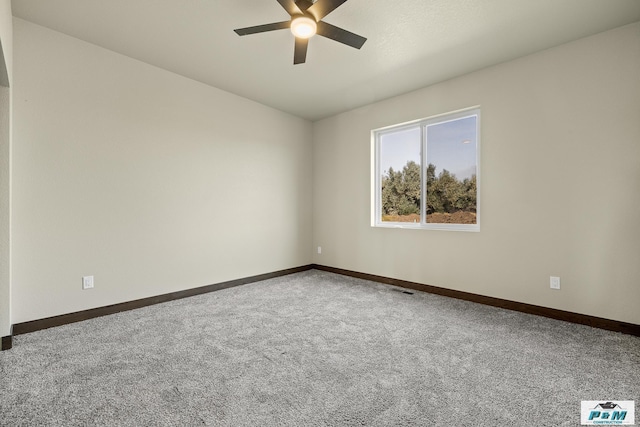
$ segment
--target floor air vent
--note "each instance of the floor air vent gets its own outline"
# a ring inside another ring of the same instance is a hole
[[[415,293],[407,290],[405,290],[396,288],[392,288],[393,291],[399,292],[405,294],[412,295]]]

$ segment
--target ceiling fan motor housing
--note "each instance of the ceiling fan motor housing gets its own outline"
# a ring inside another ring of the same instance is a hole
[[[313,5],[313,2],[309,0],[299,0],[295,2],[298,7],[303,11],[308,9],[309,7]]]

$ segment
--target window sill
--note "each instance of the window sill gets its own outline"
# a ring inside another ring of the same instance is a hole
[[[377,228],[409,229],[426,230],[451,231],[480,232],[480,224],[432,224],[410,223],[384,222],[380,222],[372,225],[372,227]]]

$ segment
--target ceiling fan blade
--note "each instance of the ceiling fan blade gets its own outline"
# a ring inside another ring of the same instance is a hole
[[[280,4],[291,16],[298,15],[299,15],[303,13],[300,9],[296,4],[294,0],[277,0]]]
[[[317,34],[331,39],[355,48],[360,49],[367,39],[356,34],[322,21],[317,23]]]
[[[295,40],[294,61],[294,65],[296,64],[305,63],[309,39],[297,38],[296,36]]]
[[[237,29],[233,30],[239,35],[242,36],[252,34],[265,32],[282,29],[290,28],[290,21],[284,21],[280,22],[256,26]]]
[[[306,10],[313,15],[316,19],[316,21],[319,21],[338,7],[348,0],[319,0]]]

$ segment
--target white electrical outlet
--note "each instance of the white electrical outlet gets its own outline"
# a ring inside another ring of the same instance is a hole
[[[554,276],[550,276],[550,288],[553,289],[559,290],[560,288],[560,277]]]
[[[84,290],[94,288],[94,276],[83,276],[82,279],[82,287]]]
[[[321,246],[318,246],[317,249],[317,253],[320,254],[322,253],[322,249]]]

